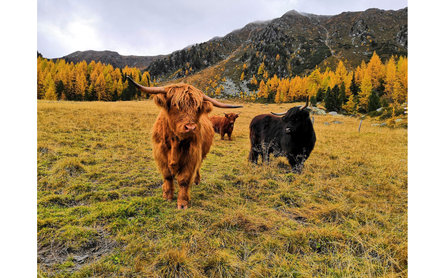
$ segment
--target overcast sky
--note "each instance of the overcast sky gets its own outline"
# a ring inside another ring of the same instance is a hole
[[[327,0],[228,0],[224,1],[202,0],[165,0],[161,1],[149,0],[129,0],[125,1],[109,0],[38,0],[37,29],[37,35],[38,51],[48,58],[54,58],[63,56],[78,50],[111,50],[116,51],[123,55],[150,55],[167,54],[192,44],[204,42],[216,36],[223,36],[232,31],[241,28],[252,21],[267,20],[279,17],[288,11],[293,9],[302,12],[326,15],[334,15],[346,11],[361,11],[370,8],[390,9],[395,10],[407,7],[407,0],[339,0],[335,1]]]

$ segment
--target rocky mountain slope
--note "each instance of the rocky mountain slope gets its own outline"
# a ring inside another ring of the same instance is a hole
[[[280,77],[308,74],[317,66],[323,70],[327,67],[335,68],[339,60],[344,61],[346,66],[351,69],[357,66],[363,61],[368,62],[374,51],[385,61],[392,55],[407,55],[407,8],[396,11],[387,11],[375,9],[370,9],[363,12],[346,12],[333,16],[323,16],[299,13],[295,11],[289,11],[281,17],[268,22],[252,23],[223,37],[204,43],[196,45],[191,48],[175,52],[161,59],[153,61],[147,68],[156,79],[166,82],[175,82],[182,81],[190,83],[204,90],[210,85],[210,92],[222,84],[226,94],[233,94],[249,91],[249,81],[255,74],[258,79],[259,68],[263,67],[270,77],[276,74]],[[199,61],[203,50],[213,52],[214,61],[207,61],[208,65],[195,64],[194,61]],[[243,74],[244,79],[240,80]]]
[[[325,16],[302,13],[292,10],[280,17],[269,21],[251,23],[222,37],[218,37],[163,56],[122,56],[115,52],[107,51],[94,51],[76,52],[61,58],[69,61],[94,60],[112,64],[117,67],[131,66],[150,71],[151,76],[160,82],[185,81],[204,86],[202,79],[216,76],[216,81],[238,90],[246,89],[246,81],[240,82],[240,76],[244,71],[245,81],[256,75],[261,65],[271,76],[275,74],[279,77],[307,74],[317,66],[322,68],[335,66],[339,59],[345,61],[346,66],[351,68],[360,64],[362,60],[368,61],[374,51],[384,60],[393,55],[407,55],[407,8],[395,11],[389,10],[370,9],[360,12],[345,12],[332,16]]]

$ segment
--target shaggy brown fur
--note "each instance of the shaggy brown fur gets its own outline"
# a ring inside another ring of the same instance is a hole
[[[163,197],[168,200],[172,200],[174,193],[174,179],[175,177],[179,185],[179,191],[177,201],[177,205],[179,209],[186,209],[190,204],[190,187],[193,180],[197,185],[200,181],[200,175],[199,171],[202,161],[210,149],[214,135],[212,125],[208,117],[208,113],[212,110],[213,106],[209,101],[204,101],[202,92],[193,86],[185,84],[177,84],[166,86],[167,94],[157,94],[154,98],[155,103],[162,108],[153,127],[153,133],[152,137],[153,141],[155,161],[164,179],[163,187]]]
[[[224,113],[225,117],[218,116],[214,116],[210,117],[210,121],[211,121],[213,125],[214,131],[220,134],[221,136],[221,140],[224,140],[224,135],[227,134],[230,141],[231,139],[232,141],[231,136],[233,131],[234,125],[235,120],[238,118],[239,114],[234,113],[230,113],[228,114]]]

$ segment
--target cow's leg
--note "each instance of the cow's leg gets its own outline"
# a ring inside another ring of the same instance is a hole
[[[177,205],[178,209],[187,209],[190,204],[190,191],[191,183],[195,180],[195,176],[199,167],[200,163],[191,161],[183,167],[181,171],[176,177],[176,179],[179,185],[179,189],[177,201]]]
[[[270,150],[269,146],[268,146],[264,144],[263,143],[262,150],[262,156],[263,164],[269,164],[269,160]]]
[[[200,172],[199,168],[196,172],[194,183],[197,185],[200,183]]]
[[[174,195],[174,174],[169,167],[168,158],[169,154],[169,150],[162,144],[158,142],[154,142],[154,155],[156,163],[163,177],[164,182],[162,186],[163,192],[163,198],[167,200],[172,200]]]
[[[260,153],[255,149],[258,149],[254,146],[252,146],[249,154],[249,161],[251,161],[253,163],[257,164],[258,162],[258,157]]]
[[[297,155],[296,157],[290,155],[287,157],[290,165],[291,165],[292,171],[298,174],[299,174],[302,172],[304,164],[305,158],[303,155]]]
[[[228,132],[227,135],[228,133],[228,137],[231,142],[232,138],[231,137],[232,133],[233,132]]]
[[[225,132],[224,132],[222,128],[220,132],[221,138],[221,140],[225,140],[224,139]]]
[[[179,189],[177,201],[177,208],[180,209],[187,209],[190,204],[190,186],[192,177],[184,175],[177,178],[177,180],[179,185]]]
[[[266,156],[265,160],[266,158],[266,163],[269,164],[270,158],[270,154],[273,150],[270,148],[268,148],[266,152]]]
[[[165,177],[164,175],[164,182],[162,186],[163,192],[163,198],[169,201],[172,201],[174,194],[174,186],[173,177],[171,176]]]
[[[164,180],[164,182],[162,186],[163,192],[163,198],[169,201],[173,200],[174,192],[174,175],[170,168],[168,167],[167,163],[162,163],[162,167],[159,167],[160,170]],[[164,161],[167,162],[167,160]]]

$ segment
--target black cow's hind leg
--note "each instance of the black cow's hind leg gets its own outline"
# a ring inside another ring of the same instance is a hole
[[[258,162],[258,160],[259,152],[254,149],[256,148],[252,146],[249,154],[249,161],[251,161],[253,163],[257,164]]]
[[[269,148],[267,145],[263,144],[261,149],[261,153],[262,159],[263,164],[268,164],[269,162],[270,149]]]
[[[303,169],[305,159],[304,156],[300,155],[296,157],[290,156],[287,157],[289,164],[291,165],[292,171],[300,175]]]

